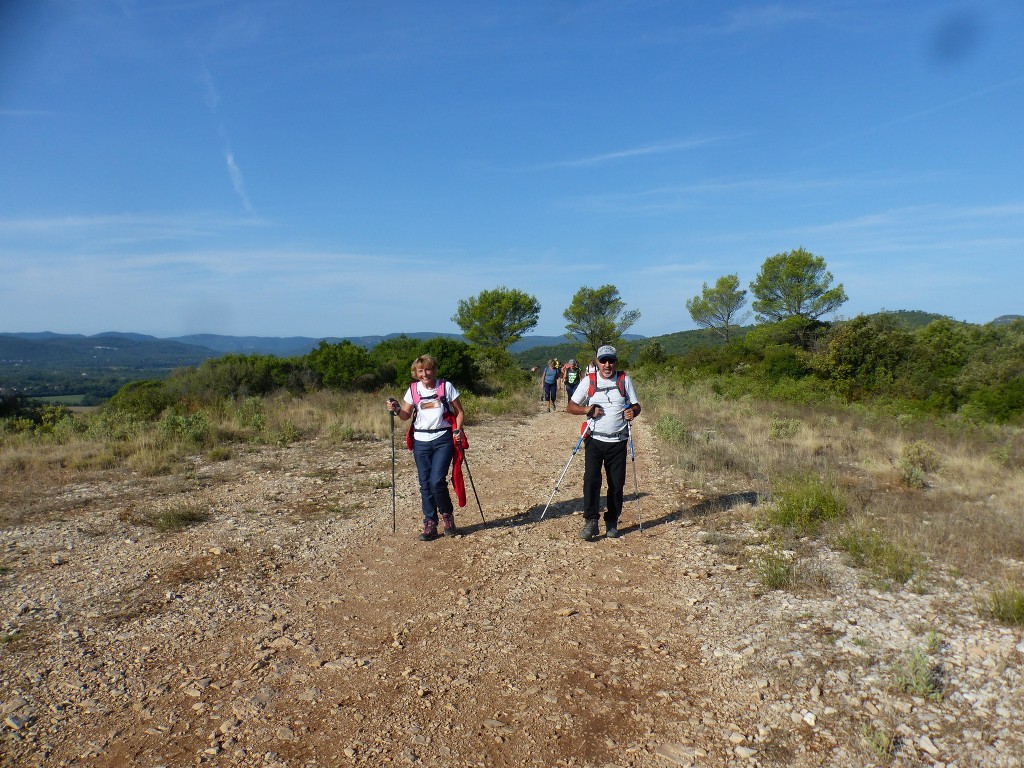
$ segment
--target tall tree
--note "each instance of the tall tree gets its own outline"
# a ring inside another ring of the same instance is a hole
[[[827,270],[825,260],[802,248],[777,254],[765,260],[757,277],[750,287],[755,297],[752,306],[759,321],[781,324],[791,332],[802,346],[808,347],[811,330],[820,324],[819,318],[835,310],[848,300],[841,283],[832,288],[833,275]]]
[[[719,277],[713,289],[704,282],[701,295],[687,300],[686,305],[693,322],[712,331],[723,338],[725,342],[729,342],[732,328],[739,324],[738,314],[745,304],[747,291],[739,288],[738,274]]]
[[[825,260],[801,248],[792,251],[776,254],[765,261],[757,277],[750,287],[755,299],[752,306],[760,321],[777,322],[797,317],[813,321],[834,310],[848,300],[842,285],[830,288],[834,276],[827,270]]]
[[[539,319],[540,305],[537,299],[521,291],[501,286],[493,290],[483,290],[478,296],[458,301],[458,312],[451,318],[461,328],[466,339],[483,347],[505,349],[535,327]]]
[[[567,320],[566,337],[571,340],[585,342],[594,355],[602,344],[620,345],[623,335],[640,317],[639,310],[625,310],[625,303],[621,300],[617,287],[610,285],[605,285],[597,289],[582,286],[574,296],[570,305],[563,313],[563,317]]]

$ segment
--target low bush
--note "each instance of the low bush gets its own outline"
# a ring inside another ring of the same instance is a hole
[[[921,556],[902,546],[890,538],[860,522],[855,522],[845,527],[835,538],[833,543],[848,554],[854,566],[867,568],[887,582],[903,585],[914,579],[921,580],[926,570],[925,562]]]
[[[816,533],[822,523],[839,520],[846,514],[846,503],[838,489],[815,475],[807,475],[780,481],[773,489],[774,504],[766,512],[768,522],[773,525],[792,529],[800,535],[810,535]]]
[[[941,466],[941,460],[937,451],[924,441],[919,440],[902,447],[900,452],[899,467],[903,483],[908,487],[915,488],[922,488],[925,484],[925,475],[937,471]]]
[[[923,650],[915,648],[905,655],[903,661],[891,670],[894,688],[899,691],[920,697],[935,700],[941,699],[943,695],[944,684],[940,665],[934,662]]]
[[[1009,585],[992,590],[989,596],[988,612],[994,619],[1008,626],[1024,626],[1024,592],[1019,586]]]

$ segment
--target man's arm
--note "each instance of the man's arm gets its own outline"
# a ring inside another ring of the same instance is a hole
[[[590,407],[578,405],[574,400],[570,399],[565,410],[570,414],[575,415],[586,415]]]

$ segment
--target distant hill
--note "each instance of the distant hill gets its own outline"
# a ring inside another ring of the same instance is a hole
[[[893,311],[883,310],[874,314],[891,316],[894,319],[908,330],[915,330],[923,328],[932,322],[939,319],[943,319],[948,316],[916,310],[899,310]]]
[[[218,353],[208,348],[133,334],[100,334],[91,337],[43,333],[39,334],[0,334],[0,390],[16,391],[35,396],[82,394],[99,401],[111,396],[127,382],[140,379],[163,378],[176,368],[197,365]]]
[[[990,324],[995,325],[1006,325],[1019,320],[1024,321],[1024,315],[1003,315],[992,320]]]
[[[132,369],[169,368],[197,364],[216,353],[212,350],[204,347],[134,334],[116,334],[110,333],[86,337],[78,335],[43,334],[0,334],[0,371],[9,367],[44,366],[60,368],[119,368]]]

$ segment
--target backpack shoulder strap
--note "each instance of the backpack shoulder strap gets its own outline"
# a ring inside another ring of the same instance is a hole
[[[436,393],[436,397],[442,404],[444,409],[447,411],[450,405],[446,385],[446,381],[442,378],[437,379]],[[418,408],[420,402],[422,398],[419,389],[419,381],[413,381],[410,386],[414,408]]]
[[[623,398],[628,400],[625,381],[627,375],[625,371],[618,371],[616,375],[616,387]],[[589,385],[588,383],[588,397],[593,397],[597,390],[597,372],[588,374]]]

